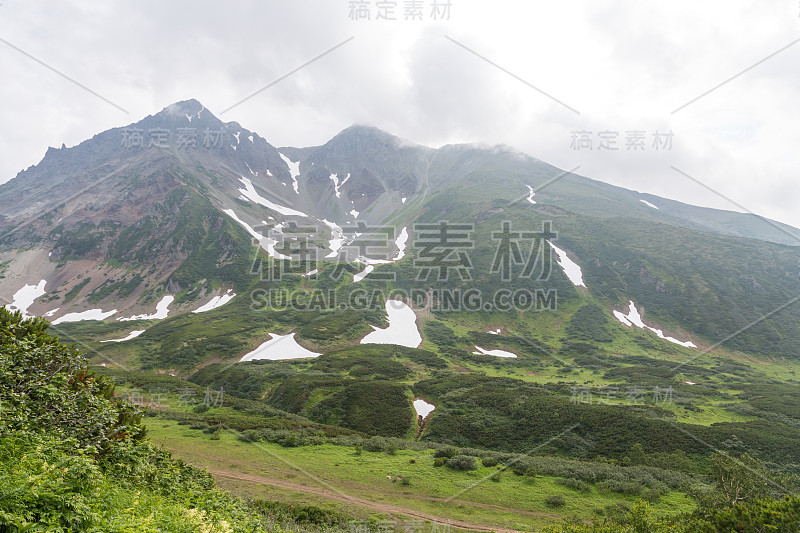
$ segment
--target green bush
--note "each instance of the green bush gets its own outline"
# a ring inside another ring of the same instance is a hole
[[[127,402],[114,400],[112,382],[106,377],[87,372],[87,362],[80,353],[46,334],[47,322],[41,319],[23,320],[19,314],[0,309],[0,532],[37,531],[118,531],[195,533],[263,532],[268,530],[260,519],[253,516],[244,503],[216,490],[210,474],[171,457],[169,453],[146,440],[139,424],[139,412]]]
[[[477,463],[475,457],[471,456],[463,455],[458,455],[447,460],[445,464],[449,468],[462,471],[473,470],[477,468]]]
[[[140,425],[142,410],[125,401],[114,399],[114,381],[90,371],[86,360],[77,349],[61,344],[58,339],[47,334],[49,323],[41,318],[23,319],[19,312],[12,313],[0,307],[0,435],[18,431],[40,431],[67,439],[74,438],[81,447],[103,452],[119,440],[129,438],[142,439],[145,431]]]
[[[537,470],[530,458],[523,458],[516,461],[509,465],[509,466],[513,473],[519,476],[534,477],[538,474]]]
[[[373,437],[363,442],[363,450],[371,452],[383,452],[389,449],[391,445],[389,441],[384,437],[377,436],[373,436]]]
[[[591,485],[585,481],[573,478],[557,478],[554,482],[558,484],[582,492],[589,492],[591,489]]]
[[[563,496],[559,495],[550,495],[545,498],[544,503],[549,507],[560,507],[565,506],[566,502]]]
[[[434,453],[434,458],[451,458],[456,456],[460,454],[460,452],[458,448],[451,446],[446,447],[437,449]]]
[[[425,323],[423,330],[427,339],[440,346],[454,346],[458,340],[453,330],[440,321],[434,320],[430,320]]]
[[[490,456],[486,456],[488,457],[483,457],[481,461],[483,466],[486,467],[496,467],[499,462],[497,458]]]

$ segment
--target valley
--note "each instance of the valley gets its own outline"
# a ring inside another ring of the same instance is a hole
[[[797,311],[799,248],[777,224],[755,225],[748,214],[707,210],[616,187],[564,171],[510,148],[449,145],[436,149],[411,143],[369,126],[351,126],[319,147],[277,147],[235,122],[224,123],[196,100],[186,100],[123,128],[110,129],[74,147],[48,150],[43,160],[0,187],[0,297],[10,313],[3,315],[15,347],[39,341],[52,348],[59,341],[83,353],[86,368],[65,380],[69,386],[97,375],[111,401],[135,414],[152,444],[207,472],[242,505],[275,511],[285,527],[336,532],[355,519],[371,530],[418,521],[477,531],[581,531],[581,526],[626,527],[643,512],[656,532],[716,520],[729,511],[727,477],[734,470],[753,494],[747,505],[789,505],[800,486],[800,315]],[[218,131],[219,143],[179,146],[178,129]],[[124,146],[131,131],[166,131],[165,146]],[[19,341],[34,322],[46,330]]]

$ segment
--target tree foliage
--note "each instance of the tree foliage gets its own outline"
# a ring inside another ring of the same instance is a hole
[[[113,381],[90,371],[86,360],[77,349],[61,344],[58,339],[47,334],[48,322],[42,318],[24,319],[19,312],[12,313],[2,307],[0,314],[0,434],[26,430],[42,432],[66,438],[74,438],[83,447],[92,447],[100,451],[108,449],[112,443],[129,437],[140,439],[145,433],[139,424],[140,412],[130,403],[114,399]]]

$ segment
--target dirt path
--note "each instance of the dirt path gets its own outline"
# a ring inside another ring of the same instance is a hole
[[[390,515],[401,515],[443,524],[450,524],[457,528],[478,531],[495,531],[501,533],[518,533],[520,531],[506,528],[486,526],[439,516],[391,504],[377,502],[350,495],[329,484],[324,480],[319,480],[326,486],[310,486],[275,477],[237,472],[221,468],[215,468],[208,465],[202,465],[213,475],[258,484],[272,486],[301,493],[310,494],[337,501],[356,505],[373,511]],[[406,498],[477,507],[520,515],[543,517],[558,520],[562,518],[560,515],[502,507],[497,505],[461,500],[449,500],[435,496],[398,494],[384,491],[374,487],[369,487],[353,482],[343,482],[354,489],[393,498]],[[218,457],[189,450],[174,449],[171,451],[194,457],[227,463],[233,466],[251,468],[255,466],[247,462],[227,459],[223,461]]]
[[[213,475],[225,477],[260,484],[268,485],[303,493],[317,495],[331,500],[358,505],[372,511],[392,515],[401,515],[442,524],[449,524],[454,527],[467,530],[504,533],[521,533],[517,530],[481,525],[434,515],[420,511],[401,507],[395,505],[375,502],[320,487],[312,487],[275,478],[241,473],[236,473],[208,467],[207,471]]]

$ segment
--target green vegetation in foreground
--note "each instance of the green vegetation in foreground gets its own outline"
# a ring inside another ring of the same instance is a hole
[[[717,453],[703,461],[691,455],[660,453],[633,445],[620,460],[599,456],[593,462],[556,455],[532,456],[436,443],[368,435],[319,424],[253,400],[232,398],[231,407],[188,406],[172,397],[162,415],[173,420],[153,420],[151,436],[194,462],[206,464],[241,482],[225,482],[231,489],[248,482],[241,474],[297,481],[297,468],[373,501],[385,502],[413,513],[470,524],[526,530],[549,525],[557,531],[797,531],[798,498],[776,499],[798,485],[791,475],[780,475],[747,454]],[[345,527],[348,515],[319,501],[297,507],[287,502],[247,502],[217,490],[210,475],[173,457],[146,438],[138,407],[114,397],[113,381],[90,372],[82,355],[46,333],[48,325],[43,319],[26,320],[3,309],[0,313],[0,497],[0,532],[35,531],[277,531],[284,528],[328,530]],[[358,384],[383,382],[410,387],[439,403],[438,412],[452,400],[465,408],[484,397],[496,396],[495,409],[504,409],[505,385],[522,391],[531,384],[473,374],[458,376],[447,374],[414,383],[413,373],[436,373],[444,360],[431,352],[386,347],[396,352],[375,369],[355,363],[378,355],[368,349],[352,350],[278,369],[317,377],[334,374]],[[758,396],[756,390],[743,390],[759,408],[791,418],[794,414],[792,402]],[[175,377],[134,374],[126,377],[145,386],[149,379],[172,387],[182,382]],[[533,398],[559,399],[558,394],[530,389]],[[594,418],[612,412],[579,407]],[[262,372],[271,367],[253,364],[245,367]],[[374,400],[368,396],[353,402],[355,406]],[[621,411],[612,411],[618,420],[628,420]],[[288,469],[281,457],[298,466]],[[569,445],[587,446],[580,439]]]
[[[347,520],[336,513],[316,512],[295,513],[284,507],[262,502],[250,505],[217,489],[210,475],[171,456],[145,438],[139,409],[128,402],[114,398],[113,381],[88,371],[86,361],[80,353],[46,334],[48,323],[42,319],[23,320],[20,314],[0,308],[0,533],[12,533],[33,531],[150,532],[220,533],[270,531],[283,531],[285,526],[299,530],[294,517],[327,529],[343,528]]]
[[[397,448],[404,445],[399,439],[353,439],[356,445],[347,445],[345,438],[337,441],[346,445],[323,444],[288,447],[269,442],[247,443],[235,431],[205,432],[167,420],[148,419],[147,425],[152,439],[187,461],[231,474],[249,474],[316,487],[332,487],[346,494],[380,503],[392,503],[400,507],[449,519],[511,529],[530,530],[557,522],[563,515],[593,520],[610,509],[631,507],[638,496],[613,491],[618,487],[585,483],[586,489],[571,488],[566,479],[558,476],[537,474],[532,470],[522,475],[515,474],[512,467],[499,464],[484,467],[480,458],[475,458],[476,469],[459,471],[447,466],[435,467],[435,451],[424,446],[408,449]],[[652,504],[658,514],[664,515],[689,512],[696,506],[691,498],[677,490],[666,489],[667,493]],[[270,493],[285,500],[320,505],[324,501],[311,494],[297,494],[298,490],[289,490],[281,494]],[[226,480],[228,488],[239,495],[254,494],[253,482]],[[566,503],[556,509],[546,502],[551,495],[561,495]],[[243,437],[256,437],[259,433],[245,431]],[[324,480],[324,485],[316,484],[311,476]],[[454,495],[455,501],[447,502]]]

